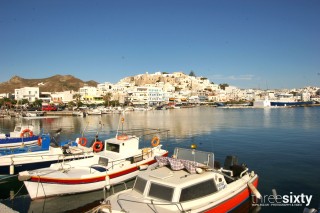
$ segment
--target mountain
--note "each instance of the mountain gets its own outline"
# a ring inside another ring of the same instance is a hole
[[[10,80],[6,82],[0,83],[0,93],[14,93],[14,89],[17,89],[25,87],[39,87],[40,92],[58,92],[71,90],[76,91],[78,91],[80,87],[82,87],[85,85],[92,86],[96,87],[98,83],[94,81],[89,81],[85,82],[71,75],[55,75],[53,76],[48,78],[38,79],[25,79],[18,76],[13,76]]]

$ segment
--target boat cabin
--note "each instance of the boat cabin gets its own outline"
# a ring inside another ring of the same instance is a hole
[[[186,162],[192,164],[198,162],[197,167],[202,169],[193,172],[189,170],[191,168],[186,168],[178,170],[172,166],[165,166],[139,174],[134,185],[133,191],[148,199],[159,200],[166,202],[185,202],[201,198],[215,193],[227,187],[227,182],[222,174],[210,172],[205,172],[204,169],[209,169],[213,167],[214,158],[213,153],[177,148],[175,151],[174,160],[178,160],[172,164],[178,165],[179,159],[183,159],[182,162]]]
[[[132,153],[136,153],[139,149],[139,138],[135,136],[129,135],[119,135],[117,137],[105,140],[104,151],[111,152],[115,153],[113,154],[128,155],[128,154],[132,155]]]

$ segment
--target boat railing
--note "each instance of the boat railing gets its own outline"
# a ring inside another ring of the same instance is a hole
[[[134,203],[147,205],[152,211],[157,212],[159,211],[155,208],[158,206],[174,206],[181,212],[185,212],[188,210],[184,210],[183,206],[182,206],[181,202],[177,202],[163,203],[154,203],[153,199],[152,201],[151,199],[150,202],[147,202],[132,200],[127,199],[119,198],[118,197],[117,202],[121,209],[121,211],[126,211],[121,203],[122,202],[129,202]]]

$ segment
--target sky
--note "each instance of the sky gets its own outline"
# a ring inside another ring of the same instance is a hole
[[[314,0],[133,0],[0,0],[0,82],[4,82],[16,75],[28,79],[46,78],[57,74],[64,75],[72,75],[85,81],[92,80],[102,83],[107,82],[115,83],[125,77],[146,73],[165,72],[171,73],[181,71],[188,75],[192,71],[198,76],[206,77],[215,84],[225,83],[242,88],[278,89],[283,88],[302,88],[306,86],[320,86],[320,0]]]

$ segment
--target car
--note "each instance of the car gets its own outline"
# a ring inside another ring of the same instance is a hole
[[[57,111],[57,107],[53,105],[43,105],[42,107],[42,111]]]

